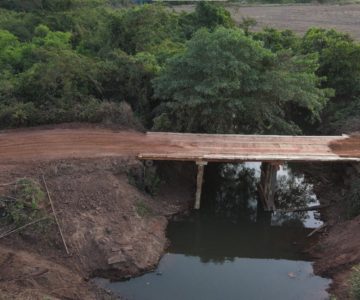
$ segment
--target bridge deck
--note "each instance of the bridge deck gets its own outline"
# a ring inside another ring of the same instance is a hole
[[[240,135],[206,134],[172,133],[152,132],[147,132],[147,138],[153,140],[160,140],[171,147],[167,149],[152,151],[143,151],[138,156],[140,159],[157,160],[204,161],[225,162],[248,161],[328,161],[360,161],[360,146],[359,139],[355,139],[345,135],[339,136],[290,136],[268,135]]]
[[[288,161],[360,161],[360,138],[355,136],[350,137],[344,136],[280,136],[258,135],[224,135],[202,134],[164,133],[150,132],[146,134],[132,131],[119,131],[101,128],[83,127],[73,129],[59,128],[43,129],[15,130],[0,131],[0,165],[4,163],[20,163],[37,160],[50,160],[72,158],[85,158],[119,156],[136,156],[141,159],[162,160],[234,162],[241,161],[273,161],[277,162]]]

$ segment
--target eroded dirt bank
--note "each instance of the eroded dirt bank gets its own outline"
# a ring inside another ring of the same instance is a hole
[[[22,177],[33,178],[42,184],[41,176],[44,174],[55,206],[70,254],[66,254],[56,223],[52,223],[42,234],[30,227],[18,234],[14,234],[0,240],[0,299],[43,299],[47,297],[51,299],[110,299],[111,295],[95,287],[88,279],[95,275],[117,278],[122,278],[137,275],[153,268],[157,263],[167,245],[166,233],[167,217],[187,209],[192,199],[192,175],[186,180],[176,175],[184,172],[183,168],[189,170],[190,166],[173,164],[157,195],[153,198],[130,183],[128,178],[141,178],[144,169],[142,163],[130,157],[105,158],[86,160],[65,160],[23,165],[0,165],[0,184],[10,183]],[[10,186],[2,184],[0,194],[6,194]],[[50,204],[46,209],[51,212]]]
[[[350,299],[349,290],[350,286],[349,282],[349,278],[351,274],[351,268],[355,265],[360,263],[360,215],[350,220],[348,216],[348,206],[346,197],[350,190],[350,186],[360,175],[359,171],[355,164],[335,164],[331,166],[325,166],[320,164],[311,166],[308,170],[309,174],[315,182],[316,192],[321,204],[325,205],[329,205],[326,209],[322,210],[322,216],[326,225],[319,235],[319,241],[310,248],[311,255],[316,259],[314,265],[314,270],[316,274],[333,279],[330,289],[330,293],[340,299]]]

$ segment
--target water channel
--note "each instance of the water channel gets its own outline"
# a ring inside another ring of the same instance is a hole
[[[315,211],[294,213],[285,212],[265,213],[258,209],[257,204],[256,184],[260,175],[259,163],[247,163],[242,165],[208,165],[206,175],[201,210],[192,212],[189,216],[180,217],[170,222],[167,233],[171,244],[155,271],[126,281],[112,282],[105,279],[97,279],[98,284],[129,300],[216,300],[220,299],[237,300],[241,299],[248,300],[320,300],[329,298],[326,289],[331,281],[314,275],[311,259],[303,251],[309,242],[308,234],[322,223]],[[306,182],[305,177],[285,165],[278,173],[277,205],[284,210],[294,207],[317,205],[317,201],[312,185]]]

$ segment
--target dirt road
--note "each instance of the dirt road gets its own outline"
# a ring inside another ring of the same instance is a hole
[[[94,158],[118,156],[139,156],[144,159],[177,160],[186,160],[193,161],[201,159],[208,161],[261,161],[272,160],[295,161],[317,161],[360,160],[360,139],[343,137],[287,136],[214,135],[202,134],[150,133],[147,134],[133,131],[119,131],[102,128],[93,128],[80,124],[78,128],[60,128],[56,126],[52,129],[32,129],[0,131],[0,165],[12,163],[22,163],[43,160],[51,160],[73,158]],[[331,146],[336,143],[335,147]]]
[[[56,126],[52,129],[11,130],[0,132],[0,164],[21,163],[43,160],[51,160],[73,158],[89,158],[118,156],[136,156],[140,154],[144,159],[177,160],[188,160],[192,161],[202,159],[209,161],[237,161],[247,160],[252,161],[281,160],[288,161],[292,160],[299,161],[313,160],[318,161],[328,161],[353,159],[360,160],[360,152],[358,140],[354,140],[343,137],[326,137],[256,136],[189,134],[151,133],[147,134],[131,131],[119,131],[102,128],[94,128],[84,125],[74,129],[60,128]],[[336,152],[330,148],[330,143],[350,140],[350,144],[345,147],[337,147]],[[356,146],[347,151],[355,142]]]
[[[227,8],[236,22],[241,22],[243,17],[250,17],[255,19],[258,23],[255,29],[258,30],[267,26],[274,27],[280,29],[290,29],[298,33],[304,33],[311,27],[334,28],[340,31],[348,33],[354,38],[360,39],[360,5],[353,4],[343,5],[322,5],[318,4],[304,5],[267,5],[249,6],[229,5]],[[191,5],[174,6],[175,11],[192,11],[195,7]]]

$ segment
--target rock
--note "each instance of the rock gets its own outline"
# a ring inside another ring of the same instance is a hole
[[[125,262],[126,260],[123,254],[119,252],[118,254],[117,252],[117,254],[113,256],[108,259],[108,264],[113,264]]]
[[[289,272],[288,275],[290,278],[296,278],[296,274],[293,272]]]

